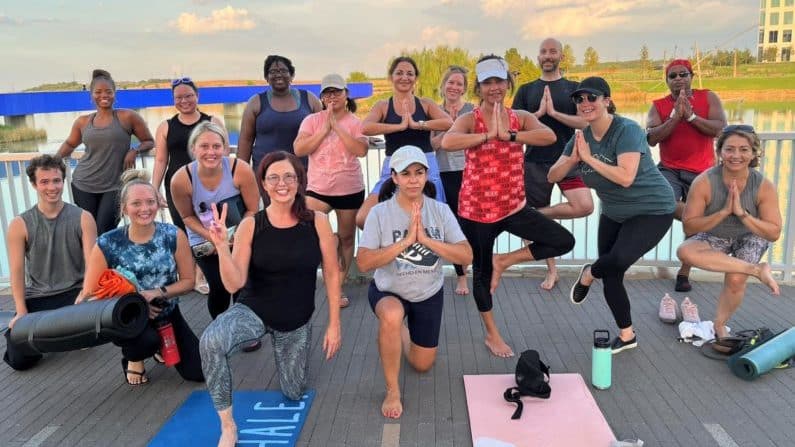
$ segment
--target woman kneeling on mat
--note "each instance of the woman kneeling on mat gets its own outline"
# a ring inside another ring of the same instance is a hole
[[[197,338],[181,315],[177,301],[168,299],[190,292],[194,283],[194,269],[187,237],[184,232],[171,224],[155,222],[159,207],[158,194],[149,181],[149,173],[142,170],[129,170],[122,174],[120,198],[121,214],[129,220],[129,225],[101,234],[87,261],[83,293],[77,302],[89,297],[97,289],[98,279],[107,268],[122,269],[133,274],[139,286],[139,292],[149,304],[149,323],[141,335],[123,343],[116,343],[122,347],[122,368],[130,385],[140,385],[148,382],[144,367],[144,360],[155,355],[161,347],[161,339],[156,328],[161,322],[170,323],[173,328],[181,361],[175,367],[182,378],[193,381],[203,381]]]
[[[386,395],[381,409],[384,417],[397,418],[403,413],[398,380],[401,361],[401,352],[405,353],[408,363],[419,372],[428,371],[435,361],[443,307],[443,283],[442,258],[456,264],[466,265],[472,261],[472,251],[453,213],[447,205],[434,199],[435,187],[428,179],[429,162],[422,150],[414,146],[404,146],[393,153],[389,163],[391,178],[384,182],[379,195],[379,203],[369,213],[360,240],[356,263],[363,272],[375,269],[374,278],[369,287],[368,296],[372,308],[379,320],[378,344],[386,385]],[[407,326],[402,323],[407,318]]]
[[[261,163],[257,176],[264,190],[265,209],[241,221],[235,234],[234,247],[230,252],[225,223],[227,210],[226,203],[221,210],[216,209],[209,234],[218,254],[221,279],[227,291],[234,293],[240,290],[237,302],[215,319],[205,330],[200,343],[202,364],[211,398],[220,418],[222,431],[219,446],[234,446],[237,439],[237,430],[232,411],[231,372],[228,359],[234,352],[268,334],[272,334],[272,343],[281,389],[288,399],[299,400],[306,389],[311,336],[311,318],[314,311],[317,267],[321,264],[328,301],[329,320],[323,343],[326,359],[333,358],[341,344],[339,304],[341,294],[340,273],[337,258],[337,241],[326,214],[308,209],[305,200],[307,180],[303,166],[297,157],[284,151],[266,153]]]
[[[782,221],[776,190],[773,184],[756,169],[761,155],[760,140],[750,125],[730,125],[725,128],[717,141],[717,153],[720,163],[697,177],[692,184],[683,214],[683,222],[686,234],[694,234],[678,248],[677,254],[682,261],[701,269],[725,273],[724,286],[720,294],[714,324],[715,336],[722,337],[728,336],[726,324],[743,300],[748,277],[753,276],[769,287],[774,295],[779,295],[779,287],[772,275],[770,265],[759,260],[770,245],[780,237]]]

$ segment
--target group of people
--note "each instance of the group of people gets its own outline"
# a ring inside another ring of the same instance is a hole
[[[677,277],[676,290],[687,290],[690,266],[727,273],[714,322],[718,336],[726,335],[725,325],[742,301],[747,277],[754,276],[778,293],[769,265],[759,262],[766,248],[780,236],[781,218],[774,186],[755,169],[761,154],[759,139],[750,125],[728,125],[720,101],[713,92],[691,89],[692,68],[686,60],[672,60],[664,70],[671,94],[653,103],[646,130],[616,112],[608,82],[593,76],[576,83],[563,77],[560,68],[562,43],[550,37],[539,46],[540,79],[519,87],[510,108],[504,102],[514,91],[514,79],[504,58],[488,54],[477,61],[472,92],[478,103],[467,103],[468,72],[451,65],[440,82],[441,105],[413,94],[420,69],[410,57],[397,57],[389,68],[393,96],[376,104],[362,121],[355,116],[356,106],[341,75],[329,74],[322,79],[320,98],[291,86],[296,67],[284,56],[267,56],[263,71],[270,89],[249,99],[243,115],[237,157],[230,157],[228,137],[221,120],[198,111],[199,90],[190,78],[174,79],[172,89],[177,114],[160,124],[153,139],[142,118],[134,111],[114,108],[115,83],[107,71],[95,70],[89,89],[97,111],[79,118],[56,156],[44,155],[32,160],[26,173],[38,194],[38,204],[12,221],[8,233],[11,285],[17,312],[9,327],[24,314],[90,300],[104,269],[119,268],[135,276],[141,294],[150,304],[150,325],[138,338],[122,343],[122,370],[131,386],[148,382],[143,361],[150,356],[159,361],[157,323],[166,320],[174,326],[181,359],[176,369],[186,380],[205,381],[222,424],[221,445],[234,445],[237,430],[232,416],[230,354],[258,349],[262,336],[270,334],[282,392],[291,399],[300,399],[307,382],[317,268],[321,267],[328,303],[328,321],[322,344],[329,360],[341,347],[340,308],[351,304],[341,285],[353,261],[356,226],[362,229],[356,261],[360,271],[374,271],[367,298],[378,321],[378,344],[387,392],[381,410],[385,417],[396,418],[403,412],[398,380],[402,355],[417,371],[428,371],[435,361],[443,309],[443,261],[456,265],[456,294],[469,295],[465,267],[472,265],[472,292],[485,329],[485,345],[494,356],[514,356],[493,316],[493,298],[503,272],[515,264],[546,259],[548,268],[541,288],[551,290],[559,279],[554,259],[572,250],[576,239],[554,219],[583,217],[593,213],[592,188],[599,197],[598,259],[583,266],[569,294],[572,302],[582,305],[595,278],[603,281],[605,298],[620,331],[613,341],[614,354],[638,345],[623,277],[631,265],[659,242],[675,218],[682,220],[687,239],[677,251],[684,264]],[[206,278],[211,322],[199,339],[181,316],[176,297],[192,290],[198,271]],[[387,150],[379,180],[372,190],[366,191],[360,162],[373,135],[384,135]],[[82,142],[86,149],[73,174],[74,207],[62,200],[67,157]],[[508,253],[494,254],[494,242],[503,231],[521,237],[526,245]],[[154,179],[133,167],[138,152],[155,147]],[[15,369],[29,369],[40,359],[21,356],[9,345],[4,359]],[[174,225],[155,221],[160,207],[168,207]],[[567,200],[552,207],[551,194],[556,183]],[[649,144],[661,146],[661,164],[653,162]],[[336,233],[326,215],[335,210]],[[131,149],[132,135],[140,142]]]

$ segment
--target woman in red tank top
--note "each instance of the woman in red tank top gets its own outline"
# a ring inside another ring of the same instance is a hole
[[[490,54],[480,59],[476,66],[477,81],[473,93],[481,99],[480,105],[471,112],[459,116],[442,141],[442,149],[450,151],[465,149],[466,162],[459,199],[458,214],[461,218],[461,226],[473,249],[473,294],[486,330],[485,344],[494,356],[513,357],[513,351],[501,336],[492,314],[492,296],[496,289],[503,271],[515,264],[562,255],[574,247],[574,237],[565,229],[526,204],[524,182],[523,145],[545,146],[555,142],[555,134],[528,112],[508,109],[503,104],[507,91],[514,88],[514,81],[503,58]],[[505,254],[493,254],[494,241],[504,230],[531,242],[527,246]]]

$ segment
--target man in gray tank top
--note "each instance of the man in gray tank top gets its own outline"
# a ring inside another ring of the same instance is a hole
[[[38,203],[12,220],[8,227],[7,240],[8,259],[10,268],[10,283],[17,315],[9,322],[9,330],[5,333],[7,349],[2,359],[17,371],[31,368],[41,359],[41,355],[33,356],[22,355],[10,343],[10,334],[17,319],[31,312],[54,309],[73,304],[81,290],[86,259],[96,240],[96,224],[91,214],[71,204],[65,203],[62,198],[66,168],[64,162],[58,157],[43,155],[31,160],[26,170],[29,179],[37,193]]]

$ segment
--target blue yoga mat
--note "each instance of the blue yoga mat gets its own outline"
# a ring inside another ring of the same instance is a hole
[[[731,370],[735,375],[745,380],[753,380],[774,368],[791,357],[795,356],[795,328],[790,328],[758,346],[748,352],[736,355],[729,359],[728,363]]]
[[[300,401],[289,400],[279,391],[238,391],[233,393],[233,411],[238,430],[239,444],[294,446],[298,440],[315,394],[314,390],[309,390]],[[177,410],[171,419],[167,421],[148,445],[152,447],[169,447],[187,445],[193,447],[216,446],[221,432],[218,416],[207,391],[194,391]]]

